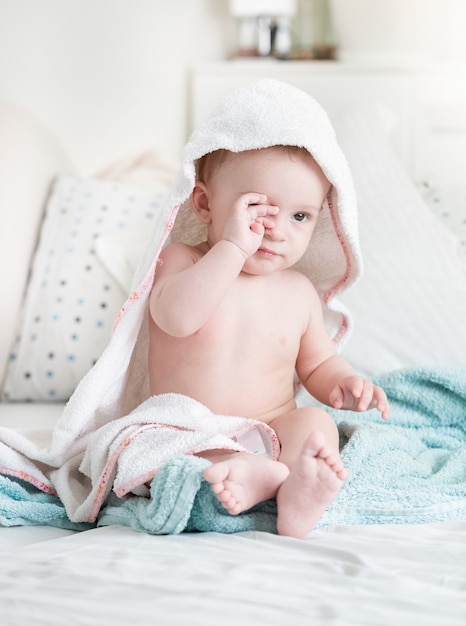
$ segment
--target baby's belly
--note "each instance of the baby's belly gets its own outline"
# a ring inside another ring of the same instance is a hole
[[[156,394],[172,392],[184,394],[197,400],[217,414],[243,416],[268,421],[279,415],[295,408],[293,383],[295,356],[281,347],[277,350],[273,344],[265,350],[253,345],[240,345],[218,341],[212,343],[200,342],[198,346],[191,340],[169,338],[165,337],[156,340],[157,350],[150,356],[151,393]]]
[[[206,375],[198,379],[194,375],[190,380],[182,379],[177,380],[171,377],[167,384],[163,384],[163,380],[159,381],[153,388],[152,393],[156,394],[172,392],[188,396],[202,403],[215,414],[229,415],[252,418],[267,422],[294,409],[296,405],[292,386],[287,386],[280,389],[273,383],[264,387],[258,380],[253,386],[240,384],[233,378],[228,379],[210,376]]]

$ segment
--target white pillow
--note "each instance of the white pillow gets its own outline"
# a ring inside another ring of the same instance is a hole
[[[135,188],[111,181],[82,178],[64,174],[57,179],[48,202],[38,248],[33,262],[32,273],[23,312],[23,320],[8,368],[4,389],[4,398],[10,400],[67,400],[80,380],[93,365],[109,341],[113,322],[120,307],[126,299],[128,278],[122,277],[112,263],[111,244],[124,248],[125,237],[130,243],[124,253],[128,263],[127,276],[131,276],[152,232],[155,212],[164,194]]]
[[[37,239],[37,235],[47,194],[53,178],[60,172],[74,170],[65,152],[51,132],[29,112],[12,103],[0,102],[0,283],[3,292],[0,337],[0,384],[2,379],[16,325],[27,276]]]
[[[466,259],[466,182],[455,184],[440,183],[433,181],[425,180],[418,184],[418,188],[425,201],[433,212],[445,225],[451,231],[459,238],[460,244],[460,252]]]
[[[385,132],[380,123],[375,108],[367,107],[351,111],[336,126],[339,142],[348,159],[353,175],[358,199],[361,243],[364,263],[363,278],[342,298],[353,313],[355,327],[344,353],[357,370],[369,376],[400,368],[412,366],[464,366],[466,362],[465,347],[466,295],[466,263],[459,253],[459,241],[434,215],[402,169],[392,151]]]

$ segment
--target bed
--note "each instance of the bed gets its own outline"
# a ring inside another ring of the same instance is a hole
[[[76,530],[62,522],[35,524],[19,509],[8,519],[2,500],[0,535],[0,618],[4,626],[112,623],[209,624],[227,623],[278,624],[286,620],[293,624],[460,626],[466,614],[466,497],[455,497],[455,514],[431,504],[429,514],[400,523],[400,515],[352,518],[346,523],[332,516],[302,541],[255,529],[231,533],[208,531],[162,535],[134,530],[131,526],[117,523]],[[0,104],[0,205],[1,219],[0,246],[3,295],[0,363],[2,377],[0,427],[11,429],[38,429],[46,446],[55,423],[77,383],[99,357],[111,333],[112,322],[127,294],[157,207],[173,180],[174,168],[161,156],[150,151],[105,165],[92,178],[77,173],[57,138],[28,111],[8,102]],[[417,175],[414,182],[406,172],[407,152],[423,148],[410,144],[412,117],[404,115],[401,135],[398,112],[407,110],[405,99],[399,108],[390,85],[374,104],[343,103],[340,90],[325,91],[323,99],[339,98],[334,120],[339,141],[349,160],[358,193],[365,275],[345,300],[355,316],[355,332],[344,353],[359,371],[374,378],[408,368],[412,371],[464,373],[458,385],[464,384],[466,293],[466,188],[463,180],[447,181]],[[201,77],[195,75],[190,110],[193,121],[201,117],[206,98]],[[465,399],[457,392],[458,425],[454,437],[459,453],[464,452]]]

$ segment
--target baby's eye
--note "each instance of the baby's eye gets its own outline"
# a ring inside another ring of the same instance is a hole
[[[309,217],[306,213],[302,212],[297,212],[299,213],[295,213],[292,217],[292,219],[299,222],[303,222],[306,221]]]

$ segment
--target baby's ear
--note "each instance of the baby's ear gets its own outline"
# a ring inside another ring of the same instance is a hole
[[[208,190],[205,184],[201,182],[198,182],[193,189],[190,200],[192,209],[200,221],[205,224],[210,224],[211,220],[211,214],[209,205]]]

